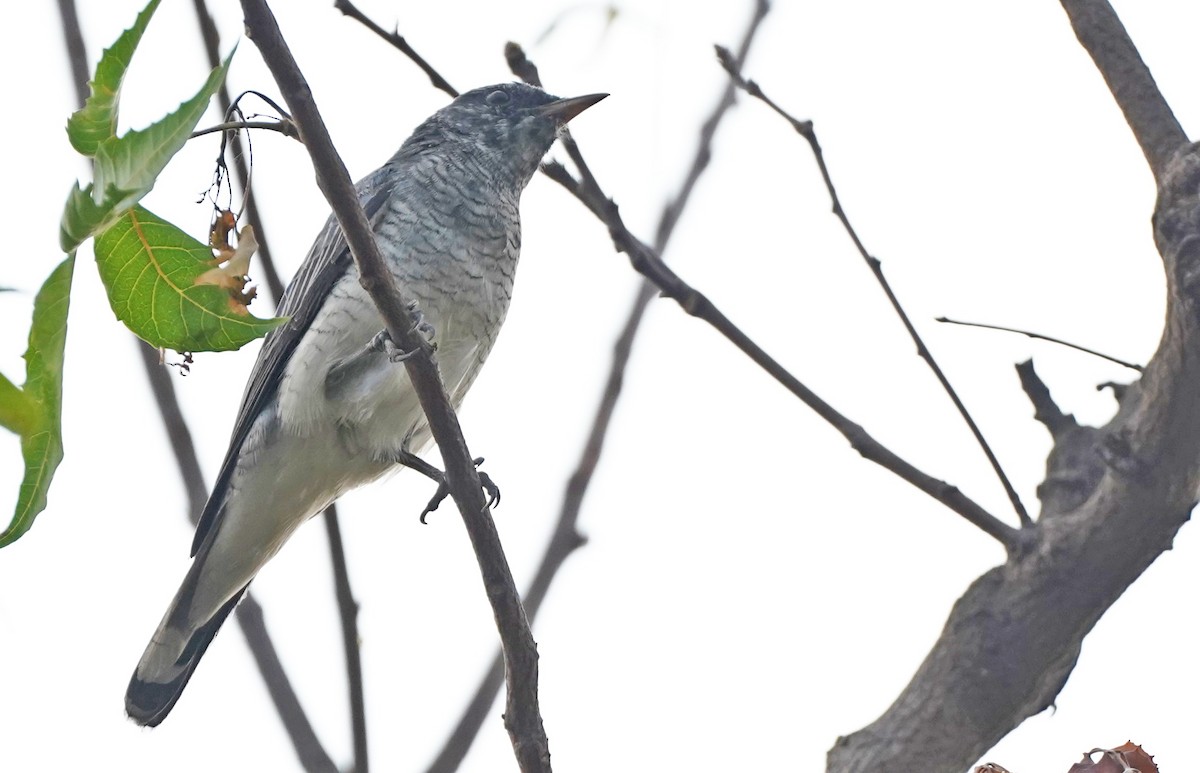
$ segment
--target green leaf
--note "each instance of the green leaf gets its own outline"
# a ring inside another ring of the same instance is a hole
[[[96,238],[95,251],[101,277],[116,316],[138,336],[153,346],[184,352],[236,350],[282,323],[284,319],[262,319],[250,315],[243,298],[237,290],[196,281],[203,275],[211,273],[216,264],[210,248],[139,206],[127,212],[110,228]]]
[[[62,381],[67,318],[75,257],[72,253],[55,269],[39,291],[35,299],[28,349],[25,354],[27,378],[21,393],[31,414],[22,432],[21,447],[26,469],[24,478],[19,490],[15,513],[8,527],[0,536],[0,547],[10,544],[28,530],[36,516],[46,507],[49,485],[63,456],[61,425]],[[16,388],[5,378],[8,387]]]
[[[39,411],[37,407],[20,388],[14,385],[7,377],[0,373],[0,426],[19,434],[28,434],[35,424]]]
[[[144,129],[131,131],[120,137],[110,137],[99,144],[95,154],[95,183],[93,195],[98,205],[109,206],[118,213],[134,205],[153,188],[159,174],[170,160],[184,145],[207,108],[212,97],[223,82],[236,49],[236,45],[221,66],[213,70],[199,92],[181,105],[175,112]],[[121,195],[113,196],[115,190],[122,191]]]
[[[124,32],[113,45],[105,50],[97,66],[94,78],[90,83],[91,93],[84,106],[69,118],[67,126],[68,137],[73,147],[80,153],[89,157],[94,156],[100,143],[114,136],[117,124],[120,87],[133,54],[151,17],[159,4],[159,0],[151,0],[140,14],[132,27]]]
[[[82,189],[77,181],[69,194],[60,224],[60,245],[65,252],[71,253],[85,240],[111,223],[113,213],[111,207],[97,205],[92,194],[93,188],[91,184]]]

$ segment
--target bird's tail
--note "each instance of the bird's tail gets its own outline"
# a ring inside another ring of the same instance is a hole
[[[203,552],[196,557],[179,591],[147,647],[130,681],[126,696],[126,713],[137,723],[144,726],[157,726],[169,713],[177,701],[201,658],[220,627],[246,590],[245,585],[205,621],[193,621],[189,612],[203,563]]]

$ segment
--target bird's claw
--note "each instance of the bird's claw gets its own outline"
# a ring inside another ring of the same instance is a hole
[[[403,351],[397,347],[391,337],[390,333],[385,328],[375,335],[368,346],[368,349],[383,353],[391,363],[400,363],[410,358],[415,354],[417,350],[409,351]]]
[[[435,329],[432,324],[427,321],[423,312],[419,307],[417,301],[413,300],[408,303],[408,307],[413,324],[409,331],[410,333],[415,332],[420,332],[430,345],[436,348],[434,341]]]
[[[412,357],[419,350],[404,351],[397,347],[390,334],[385,328],[374,336],[367,348],[370,350],[383,353],[391,363],[400,363]],[[437,346],[434,340],[435,329],[426,319],[424,313],[420,310],[416,301],[409,301],[408,308],[413,324],[408,333],[419,332],[430,347],[431,351],[436,351]]]
[[[442,502],[449,494],[449,488],[444,473],[434,494],[420,515],[419,519],[422,524],[427,524],[426,516],[438,508]],[[481,485],[488,497],[486,507],[490,508],[499,505],[501,498],[500,490],[487,473],[480,471],[478,473]],[[472,460],[477,469],[484,461],[484,457],[478,457]]]

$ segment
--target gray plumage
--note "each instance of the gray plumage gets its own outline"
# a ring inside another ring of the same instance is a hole
[[[403,366],[368,345],[384,326],[371,299],[363,290],[340,228],[331,216],[285,294],[277,312],[291,320],[268,335],[250,377],[224,462],[196,531],[191,568],[134,672],[126,697],[126,712],[141,725],[157,725],[170,712],[213,636],[256,574],[300,525],[346,492],[396,469],[399,452],[419,452],[430,440],[430,431]],[[453,404],[458,407],[487,356],[508,310],[520,247],[518,200],[564,123],[605,95],[559,99],[531,86],[515,83],[480,88],[463,95],[422,123],[387,163],[358,183],[357,192],[384,256],[407,298],[415,300],[433,329],[440,372]]]

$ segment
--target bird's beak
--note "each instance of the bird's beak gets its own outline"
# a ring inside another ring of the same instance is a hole
[[[561,126],[565,124],[584,110],[604,99],[609,95],[605,93],[601,93],[569,98],[558,99],[537,109],[537,115],[552,118]]]

